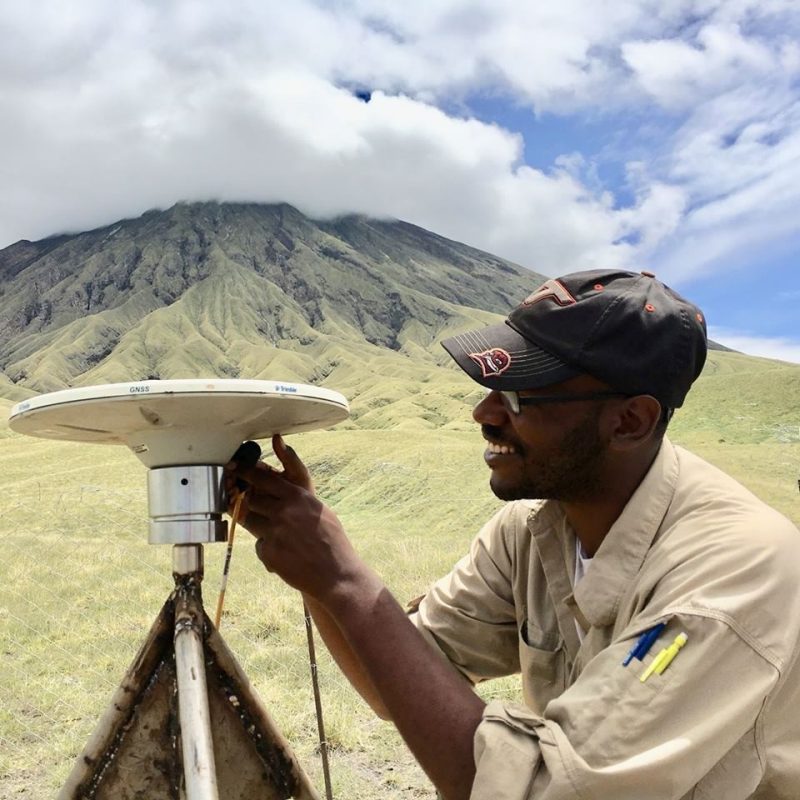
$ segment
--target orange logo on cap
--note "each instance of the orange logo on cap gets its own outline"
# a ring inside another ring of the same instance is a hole
[[[558,306],[566,306],[577,303],[575,299],[566,288],[557,280],[552,279],[547,281],[543,284],[523,301],[523,305],[532,305],[542,300],[549,299],[553,300]]]

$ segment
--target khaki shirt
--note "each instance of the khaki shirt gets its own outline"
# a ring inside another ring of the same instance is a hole
[[[577,798],[604,800],[767,800],[800,799],[800,534],[794,525],[719,470],[665,440],[653,465],[598,550],[587,573],[574,591],[575,537],[557,502],[523,501],[507,504],[479,533],[468,556],[432,588],[412,618],[428,640],[472,683],[521,671],[525,705],[490,701],[475,735],[476,775],[472,800],[557,800]],[[663,674],[639,681],[647,665],[683,631],[689,640]],[[662,620],[668,624],[643,660],[621,665],[640,635]],[[587,634],[581,644],[576,629],[576,619]]]

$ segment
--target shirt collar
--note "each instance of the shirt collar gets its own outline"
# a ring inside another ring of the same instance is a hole
[[[665,436],[655,459],[644,478],[607,534],[592,560],[592,565],[574,591],[574,598],[585,619],[594,627],[604,627],[614,623],[623,593],[629,588],[642,565],[672,500],[678,479],[678,460],[673,446]]]
[[[572,578],[574,574],[575,554],[575,537],[572,533],[559,503],[548,500],[532,511],[528,519],[528,528],[534,539],[556,615],[559,629],[569,655],[574,657],[580,647],[580,640],[575,626],[576,612],[574,599],[572,595]]]

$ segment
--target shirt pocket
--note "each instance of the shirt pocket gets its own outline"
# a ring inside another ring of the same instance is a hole
[[[550,700],[560,695],[566,687],[566,654],[563,641],[558,633],[543,631],[528,620],[522,620],[519,631],[519,655],[524,699],[526,704],[540,714]]]

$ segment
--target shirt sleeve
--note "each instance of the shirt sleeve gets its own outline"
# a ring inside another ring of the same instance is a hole
[[[664,632],[643,662],[635,660],[623,668],[622,661],[637,637],[616,641],[590,661],[577,681],[538,715],[526,707],[494,701],[487,706],[475,737],[476,776],[470,800],[549,800],[586,799],[641,800],[645,786],[647,798],[682,799],[744,735],[753,734],[753,747],[742,748],[742,756],[723,778],[718,797],[750,797],[763,773],[755,745],[755,727],[764,699],[780,677],[777,667],[749,645],[726,620],[690,612],[672,616]],[[681,632],[688,634],[688,642],[662,675],[653,674],[643,683],[639,678],[653,658]]]
[[[473,542],[469,554],[457,563],[449,575],[434,584],[411,619],[429,642],[466,678],[474,684],[486,679],[513,674],[519,671],[518,624],[512,586],[512,561],[510,544],[520,525],[524,526],[529,509],[508,504],[483,527]]]

